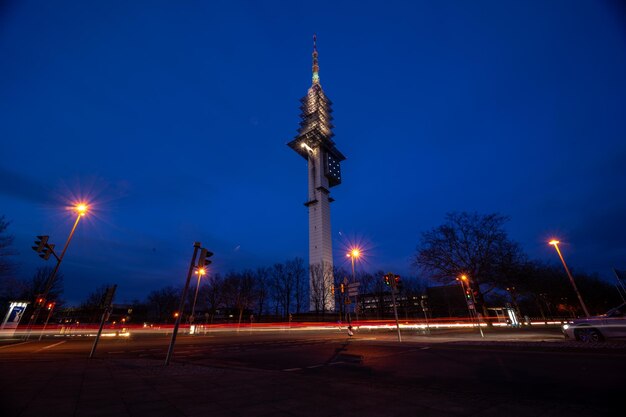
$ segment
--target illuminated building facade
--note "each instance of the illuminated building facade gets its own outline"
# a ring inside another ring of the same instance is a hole
[[[333,200],[330,196],[330,188],[340,184],[341,180],[340,162],[346,159],[333,142],[331,101],[327,98],[320,84],[319,76],[318,55],[315,35],[314,38],[312,74],[312,84],[307,93],[301,100],[300,126],[297,136],[287,145],[308,161],[308,199],[306,203],[309,213],[309,267],[310,311],[333,311],[335,307],[332,293],[333,279],[332,269],[333,267],[330,210],[330,204]]]

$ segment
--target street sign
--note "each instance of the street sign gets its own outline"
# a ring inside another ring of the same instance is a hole
[[[110,307],[116,290],[117,285],[116,284],[108,288],[104,296],[103,297],[101,304],[101,308],[105,308],[105,309]]]
[[[348,291],[348,295],[349,297],[353,297],[358,296],[358,287],[360,286],[360,282],[354,282],[347,284]]]

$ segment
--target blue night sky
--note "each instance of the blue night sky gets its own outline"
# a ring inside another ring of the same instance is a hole
[[[89,198],[95,210],[79,226],[64,263],[65,299],[76,303],[105,281],[118,283],[118,301],[144,298],[150,289],[183,283],[194,240],[213,250],[215,271],[225,272],[281,262],[296,255],[307,259],[306,161],[286,146],[298,129],[299,101],[311,84],[312,33],[317,33],[322,87],[334,104],[335,142],[348,159],[342,165],[342,185],[333,188],[332,222],[335,263],[346,265],[345,248],[355,240],[365,247],[367,256],[359,268],[414,273],[410,263],[421,232],[439,225],[449,211],[499,212],[512,217],[506,228],[532,258],[559,261],[545,240],[558,235],[570,267],[611,278],[611,267],[626,269],[626,9],[618,1],[541,1],[350,2],[317,1],[97,2],[4,1],[0,7],[0,211],[10,219],[19,277],[30,277],[36,268],[45,264],[30,248],[34,235],[47,234],[60,247],[74,221],[65,207],[74,198]]]

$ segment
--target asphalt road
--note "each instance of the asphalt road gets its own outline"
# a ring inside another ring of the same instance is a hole
[[[624,377],[626,373],[626,347],[619,345],[588,346],[565,341],[555,331],[531,332],[498,332],[483,340],[468,332],[440,333],[434,336],[405,335],[403,343],[398,343],[395,334],[361,332],[350,338],[342,331],[251,331],[243,330],[195,336],[181,335],[178,339],[172,364],[167,368],[162,366],[170,339],[163,335],[123,338],[109,338],[101,340],[95,360],[87,360],[93,339],[84,337],[52,338],[32,342],[0,345],[0,387],[3,415],[99,415],[227,415],[482,415],[573,415],[588,416],[623,414]]]

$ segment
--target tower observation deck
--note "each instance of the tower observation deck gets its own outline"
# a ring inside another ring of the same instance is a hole
[[[330,196],[330,188],[341,184],[341,161],[347,159],[337,148],[333,140],[332,110],[332,103],[325,94],[320,83],[319,76],[318,53],[316,47],[316,37],[314,36],[312,75],[312,84],[307,93],[300,101],[301,119],[297,136],[287,145],[308,161],[308,199],[305,205],[309,211],[309,303],[311,311],[331,311],[335,309],[332,287],[334,285],[330,212],[330,202],[334,201]]]

